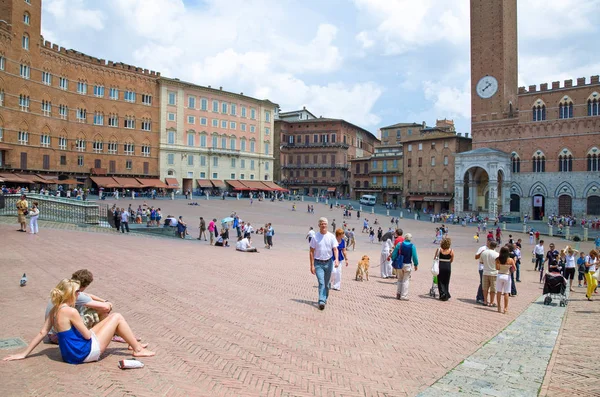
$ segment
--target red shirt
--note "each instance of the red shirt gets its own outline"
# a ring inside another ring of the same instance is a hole
[[[396,238],[394,242],[394,246],[398,245],[398,244],[403,242],[404,241],[404,237],[402,236],[400,236]]]

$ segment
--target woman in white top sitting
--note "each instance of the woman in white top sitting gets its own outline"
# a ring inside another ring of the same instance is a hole
[[[248,234],[248,237],[240,238],[236,244],[236,249],[237,251],[246,252],[258,252],[256,248],[251,246],[251,238]]]

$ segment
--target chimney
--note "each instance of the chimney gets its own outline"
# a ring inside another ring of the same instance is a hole
[[[422,123],[422,128],[425,129],[426,127],[426,123],[424,120]]]

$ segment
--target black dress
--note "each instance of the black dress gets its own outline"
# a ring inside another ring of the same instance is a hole
[[[439,254],[439,264],[438,287],[441,301],[446,301],[451,298],[449,291],[449,285],[451,274],[451,253],[447,254],[440,253]]]

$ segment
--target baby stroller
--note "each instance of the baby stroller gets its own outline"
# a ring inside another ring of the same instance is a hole
[[[559,273],[546,273],[545,278],[543,290],[543,294],[546,295],[544,299],[544,305],[550,305],[553,299],[551,298],[560,299],[559,304],[561,307],[565,307],[569,303],[566,294],[567,280]]]
[[[437,298],[438,296],[438,287],[437,276],[433,276],[433,279],[432,286],[429,292],[429,296],[433,298]]]

